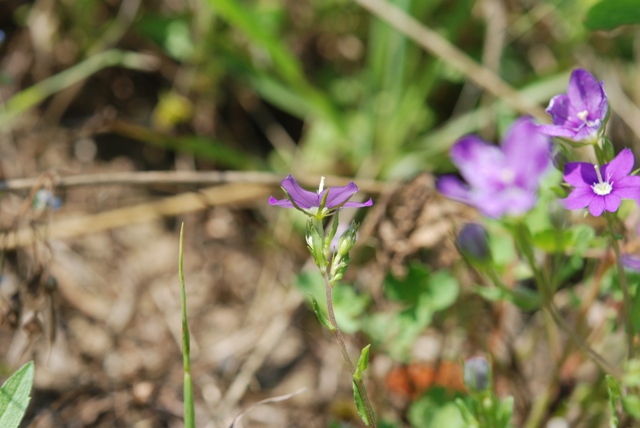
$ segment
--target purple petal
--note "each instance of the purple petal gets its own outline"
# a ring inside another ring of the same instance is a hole
[[[471,204],[472,201],[470,188],[464,184],[454,175],[445,175],[438,178],[436,184],[437,190],[446,197],[465,203]]]
[[[296,204],[301,208],[305,208],[318,207],[320,202],[318,193],[306,190],[300,187],[296,180],[289,174],[282,182],[282,186]]]
[[[328,195],[326,201],[325,207],[329,209],[343,204],[349,200],[358,190],[357,186],[354,182],[350,182],[347,186],[330,187],[328,190]]]
[[[345,208],[352,208],[367,207],[372,206],[373,203],[371,197],[368,201],[364,202],[363,203],[350,201],[345,203],[343,206]]]
[[[513,187],[496,194],[490,195],[486,195],[484,203],[479,208],[484,214],[495,218],[507,214],[516,216],[524,214],[530,210],[535,205],[537,198],[535,193],[517,187]]]
[[[539,131],[549,136],[554,137],[562,137],[572,139],[576,136],[576,131],[572,129],[560,125],[556,125],[540,124],[538,127]]]
[[[601,108],[603,102],[606,98],[602,85],[591,73],[583,69],[575,69],[572,73],[568,86],[567,95],[571,103],[579,112],[585,110],[589,113],[587,117],[589,120],[603,119]]]
[[[640,176],[627,176],[613,183],[613,189],[612,193],[622,198],[629,199],[634,199],[640,202]]]
[[[469,184],[475,187],[494,188],[502,183],[498,169],[505,165],[505,157],[503,152],[499,148],[484,141],[477,136],[473,135],[463,137],[457,141],[451,149],[450,154],[452,160],[458,167],[461,174]]]
[[[582,162],[572,162],[566,164],[564,170],[564,180],[569,184],[577,188],[587,186],[590,188],[595,183],[599,182],[594,164]]]
[[[621,198],[618,196],[614,194],[611,194],[604,196],[604,209],[610,212],[616,212],[618,209],[621,203]]]
[[[595,195],[594,196],[589,206],[589,212],[594,216],[600,216],[603,212],[605,208],[605,199],[603,196]]]
[[[592,122],[592,126],[589,126],[585,123],[581,123],[579,127],[576,128],[577,130],[575,134],[572,138],[575,141],[580,141],[585,139],[591,136],[599,130],[601,126],[601,120],[596,120]]]
[[[569,194],[567,198],[559,200],[565,208],[571,210],[581,209],[586,207],[590,205],[596,196],[592,189],[589,187],[580,187],[575,189]]]
[[[555,125],[559,125],[563,127],[569,122],[573,122],[575,115],[575,109],[572,108],[568,96],[564,94],[560,94],[551,99],[548,106],[545,111],[552,116],[552,121]],[[571,124],[571,128],[573,128],[575,124]]]
[[[503,141],[503,149],[509,166],[516,174],[515,182],[520,186],[526,189],[537,189],[540,178],[550,165],[550,154],[551,142],[547,136],[539,131],[538,128],[530,118],[525,117],[519,119],[512,125]]]
[[[631,150],[627,148],[625,148],[608,164],[603,165],[601,169],[601,173],[604,180],[616,182],[629,175],[633,168],[634,162],[634,156]]]
[[[640,271],[640,259],[639,257],[626,254],[622,256],[622,262],[624,266],[631,269],[636,271]]]
[[[269,204],[273,206],[273,205],[287,208],[294,208],[294,207],[292,203],[289,199],[276,200],[273,196],[270,196],[269,200]]]

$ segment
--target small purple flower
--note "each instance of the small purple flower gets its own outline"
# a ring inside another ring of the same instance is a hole
[[[604,211],[615,212],[619,208],[622,198],[640,200],[640,176],[630,176],[634,162],[634,156],[630,149],[625,148],[609,163],[599,167],[591,163],[579,162],[568,163],[565,167],[564,174],[564,180],[574,188],[567,198],[561,200],[565,208],[573,210],[588,207],[590,213],[594,216],[600,216]]]
[[[268,204],[288,208],[295,208],[312,217],[322,218],[333,213],[342,208],[350,208],[367,207],[372,205],[371,199],[363,203],[348,201],[359,190],[355,183],[351,182],[346,186],[339,186],[323,189],[324,185],[324,177],[322,177],[320,187],[317,193],[303,189],[290,174],[282,182],[282,187],[289,198],[278,200],[271,196]]]
[[[464,366],[463,378],[465,386],[470,390],[475,391],[484,391],[490,387],[491,377],[491,369],[489,363],[485,357],[481,356],[477,356],[468,359],[465,361]]]
[[[450,155],[467,184],[460,181],[456,176],[446,175],[439,178],[437,188],[442,194],[452,199],[474,206],[486,216],[497,218],[506,214],[513,215],[524,214],[536,204],[539,181],[550,165],[550,139],[539,131],[530,118],[520,118],[512,125],[502,143],[502,148],[490,144],[474,135],[466,136],[457,141],[452,148]]]
[[[591,137],[601,128],[606,117],[608,109],[608,104],[602,81],[599,81],[585,69],[575,69],[571,75],[568,87],[567,94],[561,94],[552,98],[546,110],[552,117],[553,125],[543,124],[539,126],[540,131],[552,137],[563,137],[578,141]]]

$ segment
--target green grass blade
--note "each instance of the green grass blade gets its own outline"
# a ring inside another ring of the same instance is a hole
[[[7,428],[17,428],[20,424],[25,413],[30,400],[30,395],[34,373],[34,365],[32,361],[26,364],[17,371],[4,383],[0,389],[0,427]]]
[[[112,49],[93,56],[70,68],[37,83],[32,86],[21,91],[8,100],[4,105],[0,106],[0,130],[11,126],[12,122],[20,115],[43,101],[48,97],[73,85],[89,77],[104,68],[115,66],[141,70],[150,70],[153,65],[152,57],[148,55]]]
[[[184,381],[184,424],[185,428],[195,428],[195,416],[190,361],[190,339],[187,319],[186,298],[186,294],[183,270],[183,251],[184,223],[182,223],[180,232],[179,255],[179,275],[181,290],[182,320],[183,344],[183,359]]]

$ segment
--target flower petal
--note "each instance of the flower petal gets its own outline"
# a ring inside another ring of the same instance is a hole
[[[550,156],[551,142],[548,136],[540,132],[538,128],[530,118],[525,117],[519,119],[512,125],[504,139],[502,146],[509,166],[516,173],[515,183],[522,188],[529,190],[534,190],[538,188],[540,178],[546,171],[550,164]]]
[[[618,196],[614,194],[611,194],[604,196],[604,209],[610,212],[616,212],[618,209],[621,203],[621,198]]]
[[[550,101],[548,106],[545,111],[552,116],[552,121],[555,125],[559,125],[564,126],[574,116],[575,112],[571,108],[571,104],[569,99],[566,94],[561,94],[553,97]]]
[[[640,257],[627,254],[626,254],[622,256],[622,262],[624,266],[630,269],[640,272]]]
[[[289,199],[276,200],[273,196],[270,196],[269,200],[269,204],[273,206],[278,206],[288,208],[294,208],[294,207],[292,203]]]
[[[460,138],[451,148],[450,155],[452,160],[458,167],[461,174],[472,187],[490,188],[494,188],[501,185],[502,181],[499,169],[505,166],[505,155],[499,148],[486,142],[474,134]]]
[[[596,196],[592,189],[589,187],[578,187],[569,194],[567,198],[559,200],[565,208],[571,210],[581,209],[586,207],[590,205]]]
[[[320,202],[318,194],[314,192],[303,189],[291,175],[288,175],[282,182],[282,187],[300,208],[305,208],[318,207]]]
[[[640,202],[640,176],[627,176],[613,183],[613,189],[612,193],[622,198],[629,199],[634,199]]]
[[[497,211],[497,215],[491,217],[499,217],[505,214],[517,216],[522,215],[532,209],[536,202],[537,198],[536,193],[516,187],[511,187],[513,188],[506,189],[498,194],[488,195],[487,199],[496,201],[496,205],[500,206],[500,211]],[[486,206],[489,205],[486,201],[482,206],[487,210]]]
[[[436,187],[439,192],[445,196],[452,199],[469,204],[472,202],[471,193],[469,187],[464,184],[454,175],[445,175],[438,178],[436,183]]]
[[[589,212],[594,216],[600,216],[603,212],[605,208],[605,200],[604,196],[594,195],[593,199],[589,205]]]
[[[554,137],[562,137],[572,139],[576,136],[576,131],[561,125],[540,124],[538,127],[539,131],[549,136]]]
[[[594,165],[590,163],[580,162],[572,162],[566,164],[564,170],[564,180],[569,184],[577,188],[588,186],[589,188],[595,183],[599,181]]]
[[[329,187],[325,207],[329,209],[343,204],[349,200],[358,190],[357,186],[354,182],[350,182],[347,186],[343,186]]]
[[[579,111],[588,111],[588,120],[602,119],[601,112],[601,108],[602,102],[605,97],[604,91],[600,82],[590,73],[583,69],[575,69],[571,75],[567,91],[567,95],[572,105]]]
[[[625,148],[609,163],[602,166],[601,173],[604,180],[616,182],[629,175],[633,168],[634,162],[634,156],[631,150],[627,148]]]
[[[369,200],[361,203],[352,201],[347,202],[342,206],[345,208],[352,208],[367,207],[372,206],[373,203],[371,197]]]

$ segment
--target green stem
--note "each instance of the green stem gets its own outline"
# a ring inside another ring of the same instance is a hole
[[[184,223],[182,223],[180,232],[179,249],[179,277],[181,289],[182,321],[182,336],[184,383],[184,424],[185,428],[195,428],[195,417],[193,393],[190,360],[190,341],[189,330],[187,321],[186,294],[183,270],[183,251]]]
[[[516,226],[516,232],[515,236],[518,245],[533,272],[537,287],[541,294],[543,308],[549,313],[556,324],[570,337],[573,342],[595,362],[596,362],[603,371],[619,378],[620,374],[616,368],[612,366],[599,354],[563,319],[553,301],[553,294],[550,283],[547,278],[536,264],[532,247],[527,237],[526,226],[519,222]]]
[[[333,332],[337,341],[344,360],[348,368],[354,383],[358,389],[363,401],[369,422],[371,427],[376,428],[376,423],[372,406],[368,396],[367,390],[363,380],[357,380],[354,376],[356,372],[354,364],[349,356],[344,338],[337,324],[334,312],[332,300],[332,288],[327,270],[321,270],[322,277],[325,285],[326,298],[327,302],[327,310],[330,322],[333,328]]]
[[[619,244],[616,236],[613,222],[615,218],[607,213],[606,217],[609,231],[611,238],[611,245],[614,250],[619,280],[623,295],[623,314],[627,337],[628,355],[628,359],[632,359],[634,355],[634,332],[631,317],[631,304],[630,295],[622,262]]]

